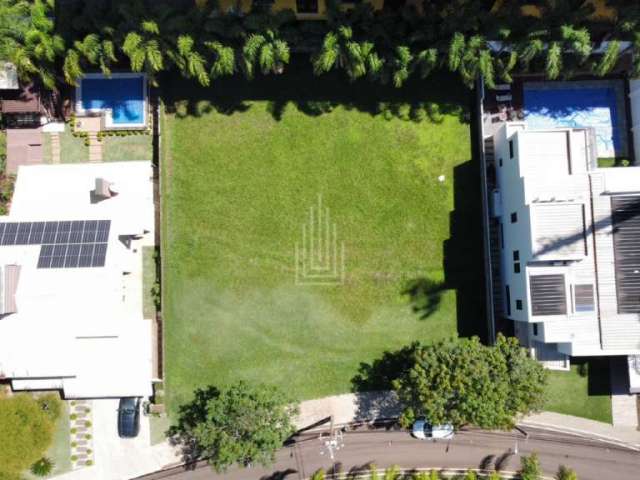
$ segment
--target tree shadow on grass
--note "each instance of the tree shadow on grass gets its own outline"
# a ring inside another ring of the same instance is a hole
[[[401,89],[365,80],[349,82],[342,72],[332,72],[319,77],[314,75],[307,55],[294,55],[283,75],[257,76],[252,82],[239,75],[218,79],[212,87],[200,87],[190,79],[184,79],[174,72],[163,72],[160,82],[161,88],[160,95],[168,112],[180,117],[198,117],[214,112],[227,115],[246,111],[250,106],[249,101],[269,101],[268,111],[276,121],[280,121],[291,104],[306,115],[319,116],[330,112],[339,105],[372,115],[381,115],[386,119],[398,118],[410,121],[421,121],[426,120],[436,123],[442,122],[445,114],[454,114],[467,124],[469,120],[470,91],[462,85],[458,77],[448,72],[437,72],[425,80],[412,78]]]
[[[401,293],[409,298],[410,305],[414,313],[418,314],[420,319],[425,319],[430,316],[438,310],[442,300],[443,293],[447,288],[443,282],[435,281],[425,277],[421,277],[409,281]]]

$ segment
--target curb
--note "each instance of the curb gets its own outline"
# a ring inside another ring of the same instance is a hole
[[[626,448],[632,450],[640,452],[640,444],[622,440],[618,438],[600,434],[590,431],[566,427],[559,427],[556,425],[544,423],[532,422],[522,422],[517,425],[524,428],[528,427],[535,428],[557,433],[564,433],[583,438],[594,439],[603,442]]]

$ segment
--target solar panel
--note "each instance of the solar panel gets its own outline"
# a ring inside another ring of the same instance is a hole
[[[53,251],[53,245],[42,245],[38,262],[37,268],[51,268],[51,259]]]
[[[15,240],[17,232],[18,224],[13,222],[5,224],[5,229],[2,240],[2,245],[15,245]]]
[[[42,240],[42,243],[51,244],[55,243],[56,234],[58,226],[58,222],[46,222],[45,225],[44,232]]]
[[[41,244],[43,236],[45,224],[44,222],[33,222],[29,239],[29,244],[33,245],[36,244]]]
[[[111,221],[107,220],[75,221],[21,222],[12,222],[0,223],[0,245],[42,245],[38,261],[38,268],[72,268],[101,267],[105,265]]]
[[[29,242],[30,231],[32,227],[32,222],[23,222],[18,225],[17,233],[15,243],[17,245],[27,245]]]

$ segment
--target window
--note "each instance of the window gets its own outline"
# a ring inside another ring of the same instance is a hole
[[[511,223],[516,223],[518,220],[517,212],[513,212],[512,214],[511,212],[510,219]]]
[[[536,336],[538,335],[538,325],[539,324],[535,323],[533,325],[533,335]]]
[[[514,250],[513,253],[513,261],[519,261],[519,250]]]
[[[520,269],[520,262],[514,262],[514,273],[519,274],[521,270]]]
[[[592,284],[584,284],[580,285],[575,285],[574,289],[575,305],[575,312],[590,312],[594,311],[594,293]]]
[[[509,140],[509,154],[511,159],[515,158],[514,157],[514,149],[513,140]]]
[[[503,165],[503,160],[501,156],[499,159],[499,166],[502,167]]]
[[[318,0],[296,0],[296,5],[297,13],[318,13]]]
[[[510,296],[510,289],[508,285],[505,287],[506,293],[506,304],[507,316],[509,316],[511,315]]]
[[[523,307],[522,300],[518,299],[516,301],[516,309],[518,310],[522,310]]]

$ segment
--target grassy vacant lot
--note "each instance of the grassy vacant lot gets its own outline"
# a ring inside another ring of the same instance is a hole
[[[415,340],[428,341],[452,335],[467,313],[482,331],[481,290],[479,217],[476,168],[470,163],[470,128],[460,117],[468,99],[450,96],[446,87],[452,80],[443,77],[404,93],[415,100],[413,106],[403,103],[402,93],[362,83],[355,85],[329,78],[318,80],[302,72],[291,78],[260,80],[249,86],[238,80],[217,85],[208,91],[164,84],[168,114],[163,121],[164,295],[166,387],[170,409],[189,398],[195,388],[209,384],[222,385],[240,379],[276,384],[302,399],[349,391],[360,364]],[[346,250],[346,283],[334,286],[295,285],[295,245],[320,194]],[[403,290],[412,281],[417,283],[413,304]],[[453,290],[464,284],[471,292],[464,296]],[[439,116],[429,101],[436,102],[445,115]],[[420,118],[427,110],[432,116],[416,122],[408,117]],[[457,84],[454,90],[467,95]],[[191,98],[179,96],[191,91]]]

